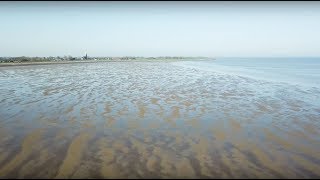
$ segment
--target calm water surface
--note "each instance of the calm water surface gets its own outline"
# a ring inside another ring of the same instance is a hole
[[[251,74],[255,72],[261,74],[261,66],[249,67],[218,61],[184,62],[102,62],[96,63],[0,67],[0,177],[21,178],[139,178],[207,178],[211,177],[232,178],[315,178],[320,176],[320,89],[317,85],[319,75],[318,66],[314,65],[313,80],[295,83],[288,76],[292,68],[285,73],[279,73],[278,81],[273,81],[270,75],[272,71],[271,66],[263,65],[264,74],[260,76]],[[303,70],[299,64],[297,70]],[[299,74],[296,78],[303,80]],[[305,71],[300,75],[306,75]]]
[[[212,71],[227,74],[237,75],[256,79],[269,81],[274,82],[281,82],[296,85],[310,87],[316,87],[320,88],[320,58],[218,58],[214,60],[197,62],[196,61],[186,62],[181,62],[175,63],[187,67],[199,68],[203,70]]]

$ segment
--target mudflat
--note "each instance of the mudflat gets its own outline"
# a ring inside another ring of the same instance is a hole
[[[288,84],[266,82],[238,76],[227,75],[174,65],[170,62],[112,62],[55,64],[51,65],[0,67],[0,178],[7,178],[320,178],[320,107],[316,101],[320,96],[320,90],[316,88],[304,89]]]

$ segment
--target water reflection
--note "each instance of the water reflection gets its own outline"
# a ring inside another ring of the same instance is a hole
[[[320,108],[317,100],[320,96],[320,90],[315,88],[303,89],[285,84],[275,83],[228,75],[224,75],[177,66],[164,62],[100,62],[102,63],[14,67],[1,68],[0,85],[0,177],[23,178],[171,178],[200,178],[217,177],[226,178],[230,177],[243,178],[299,178],[320,177],[320,139],[319,122]]]

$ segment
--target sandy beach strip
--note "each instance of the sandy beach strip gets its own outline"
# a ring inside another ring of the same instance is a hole
[[[90,63],[109,62],[155,62],[164,61],[168,62],[183,61],[195,61],[193,60],[202,61],[204,60],[200,59],[137,59],[135,60],[90,60],[72,61],[55,61],[37,62],[23,62],[19,63],[15,62],[4,63],[0,63],[0,67],[17,66],[22,66],[39,65],[43,65],[60,64],[64,64],[83,63]]]

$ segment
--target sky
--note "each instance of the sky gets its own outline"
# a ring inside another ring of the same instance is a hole
[[[0,56],[82,56],[87,52],[89,56],[197,56],[220,57],[269,57],[320,56],[320,2],[279,2],[275,1],[267,2],[216,2],[212,1],[196,2],[138,2],[121,2],[101,1],[91,2],[87,1],[69,2],[6,2],[0,1]]]

